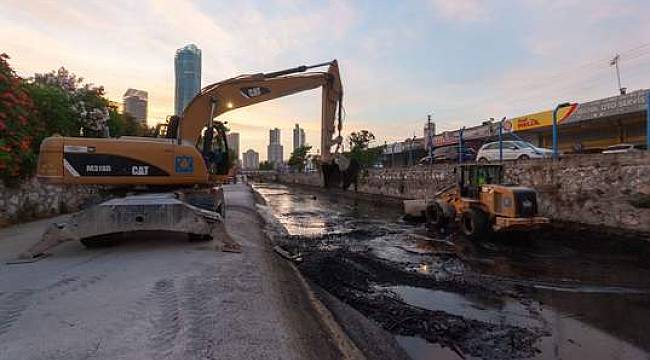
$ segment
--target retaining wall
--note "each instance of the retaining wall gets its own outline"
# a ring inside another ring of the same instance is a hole
[[[504,163],[505,181],[535,188],[539,194],[539,208],[542,215],[558,220],[650,232],[650,153],[645,152],[626,154],[600,154],[568,156],[556,162],[544,160],[512,161]],[[417,167],[398,169],[370,170],[363,174],[358,186],[358,192],[408,199],[422,198],[433,194],[454,181],[453,165],[436,165],[431,168],[425,167]],[[319,172],[309,174],[282,174],[277,176],[278,182],[320,186],[321,181]]]
[[[67,185],[63,186],[42,184],[34,178],[22,182],[19,187],[7,187],[0,182],[0,227],[15,223],[76,211],[88,204],[99,202],[103,198],[104,192],[103,187],[80,185]]]

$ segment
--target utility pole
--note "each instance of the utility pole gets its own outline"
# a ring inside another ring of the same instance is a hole
[[[615,66],[618,84],[618,88],[621,95],[625,95],[626,93],[626,88],[623,88],[621,82],[620,70],[619,65],[620,56],[621,55],[617,54],[616,55],[611,61],[610,59],[610,66]]]
[[[427,134],[428,142],[427,140],[428,146],[428,150],[429,163],[431,166],[433,159],[433,134],[434,130],[432,129],[431,114],[427,114]]]

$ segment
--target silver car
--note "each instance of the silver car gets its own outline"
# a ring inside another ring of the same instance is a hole
[[[642,151],[638,149],[632,144],[617,144],[608,147],[601,153],[606,154],[626,153]]]
[[[537,147],[525,141],[502,141],[503,160],[521,160],[545,158],[549,158],[553,155],[551,149]],[[485,163],[499,160],[499,142],[491,142],[483,145],[479,150],[476,157],[478,162]]]

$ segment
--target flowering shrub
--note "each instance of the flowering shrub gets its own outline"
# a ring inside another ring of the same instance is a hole
[[[34,138],[41,138],[45,131],[41,122],[33,121],[35,112],[32,99],[27,90],[25,82],[22,78],[18,77],[6,60],[10,58],[5,54],[0,54],[0,179],[7,184],[15,184],[19,179],[29,176],[34,172],[37,152],[39,144],[34,142]]]
[[[107,136],[109,124],[117,129],[113,135],[146,135],[147,128],[142,126],[127,114],[121,114],[109,106],[109,102],[104,96],[104,87],[88,84],[82,84],[83,80],[62,67],[59,70],[37,75],[28,81],[17,76],[7,61],[10,57],[5,54],[0,54],[0,181],[8,185],[15,185],[23,178],[31,176],[35,171],[38,152],[41,141],[47,136],[58,134],[65,136],[82,136],[100,137]]]
[[[84,136],[99,137],[104,136],[110,116],[109,116],[108,100],[104,99],[104,88],[101,86],[95,86],[92,84],[83,84],[83,78],[77,76],[61,66],[57,71],[41,74],[35,74],[33,81],[33,85],[49,88],[55,88],[62,91],[71,105],[71,109],[76,114],[72,120],[76,125],[77,133],[68,135],[79,136],[79,129]]]

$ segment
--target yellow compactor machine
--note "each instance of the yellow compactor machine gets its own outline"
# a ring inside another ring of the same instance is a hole
[[[472,239],[482,239],[494,232],[518,230],[531,230],[549,222],[549,218],[538,216],[538,209],[537,192],[533,189],[512,184],[503,184],[503,169],[501,165],[466,164],[455,167],[456,177],[456,184],[440,192],[431,200],[426,203],[426,219],[427,227],[431,230],[443,231],[453,224],[457,223],[464,234]]]

